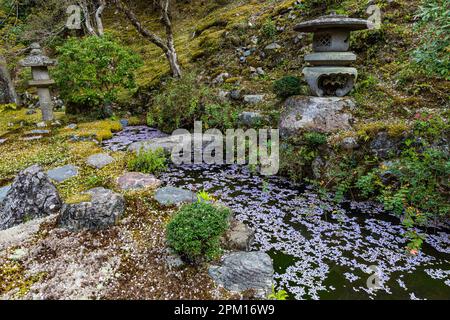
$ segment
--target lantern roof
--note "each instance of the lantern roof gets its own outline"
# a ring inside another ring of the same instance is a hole
[[[337,28],[352,31],[368,29],[372,29],[374,26],[370,21],[362,19],[355,18],[351,18],[347,16],[343,15],[338,15],[332,12],[332,14],[324,16],[319,17],[313,20],[306,21],[296,25],[294,28],[296,31],[305,32],[315,32],[319,31],[323,29],[335,29]]]
[[[29,47],[32,49],[29,56],[24,59],[20,61],[20,65],[24,67],[39,67],[52,66],[56,65],[56,60],[52,59],[44,55],[40,46],[38,43],[34,43]]]

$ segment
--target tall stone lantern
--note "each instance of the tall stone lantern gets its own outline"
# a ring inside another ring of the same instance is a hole
[[[29,81],[29,86],[37,88],[42,116],[42,121],[51,121],[54,119],[53,110],[53,104],[49,87],[55,83],[55,81],[51,79],[47,67],[56,65],[56,60],[51,59],[43,54],[40,45],[34,42],[31,46],[31,52],[28,57],[20,61],[20,65],[24,67],[31,67],[33,80]]]
[[[328,96],[333,96],[342,97],[348,94],[352,89],[357,79],[358,73],[356,68],[350,67],[351,63],[356,61],[356,54],[349,52],[350,42],[350,32],[359,30],[370,29],[374,27],[371,22],[361,19],[352,18],[342,15],[331,14],[331,15],[320,17],[314,20],[304,22],[295,26],[295,30],[301,32],[314,33],[313,40],[313,53],[309,54],[305,56],[305,61],[309,63],[309,67],[304,68],[303,73],[314,95],[319,97]]]

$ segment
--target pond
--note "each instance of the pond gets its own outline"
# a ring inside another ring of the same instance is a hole
[[[292,183],[281,177],[264,177],[250,171],[247,167],[234,165],[224,166],[195,165],[172,166],[160,178],[167,185],[185,188],[195,191],[205,190],[234,210],[237,218],[252,227],[256,232],[256,240],[253,249],[267,252],[274,259],[275,275],[278,289],[285,289],[292,299],[448,299],[450,295],[450,242],[448,225],[428,229],[428,234],[422,251],[416,256],[405,253],[406,240],[402,235],[405,231],[397,218],[383,211],[381,206],[373,203],[346,201],[340,204],[333,203],[331,195],[320,195],[310,187]],[[114,145],[117,150],[125,150],[129,143],[145,140],[141,134],[134,139],[130,134],[142,129],[129,129],[116,134],[115,140],[128,141],[122,146]],[[378,289],[369,289],[368,283],[375,285]],[[152,136],[157,131],[151,130]]]

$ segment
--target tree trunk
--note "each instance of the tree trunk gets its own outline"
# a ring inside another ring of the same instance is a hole
[[[104,34],[104,29],[102,19],[102,15],[106,5],[104,0],[101,0],[100,2],[100,6],[98,7],[95,15],[98,32],[99,36],[103,36]]]
[[[144,27],[133,12],[120,0],[111,0],[117,8],[125,14],[131,23],[140,34],[152,43],[162,49],[170,65],[171,72],[173,77],[179,78],[183,75],[179,64],[175,46],[171,21],[169,11],[169,6],[170,0],[160,0],[159,5],[162,15],[161,23],[165,26],[166,32],[166,43],[161,38]]]
[[[3,104],[13,103],[20,104],[13,84],[11,80],[6,61],[4,57],[0,55],[0,103]]]

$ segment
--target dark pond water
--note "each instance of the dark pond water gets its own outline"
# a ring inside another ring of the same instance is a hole
[[[252,173],[244,166],[220,166],[193,165],[189,166],[173,166],[160,177],[166,185],[181,187],[196,191],[205,190],[233,209],[238,218],[256,230],[255,248],[269,253],[274,260],[278,289],[284,288],[293,299],[450,299],[450,241],[448,228],[429,229],[423,251],[415,256],[407,254],[404,249],[406,242],[402,235],[405,231],[397,218],[385,213],[377,204],[346,201],[339,205],[334,203],[330,197],[320,196],[311,188],[291,183],[280,177],[263,177]],[[368,279],[370,284],[378,284],[378,290],[368,289]],[[375,282],[375,274],[380,281]]]

